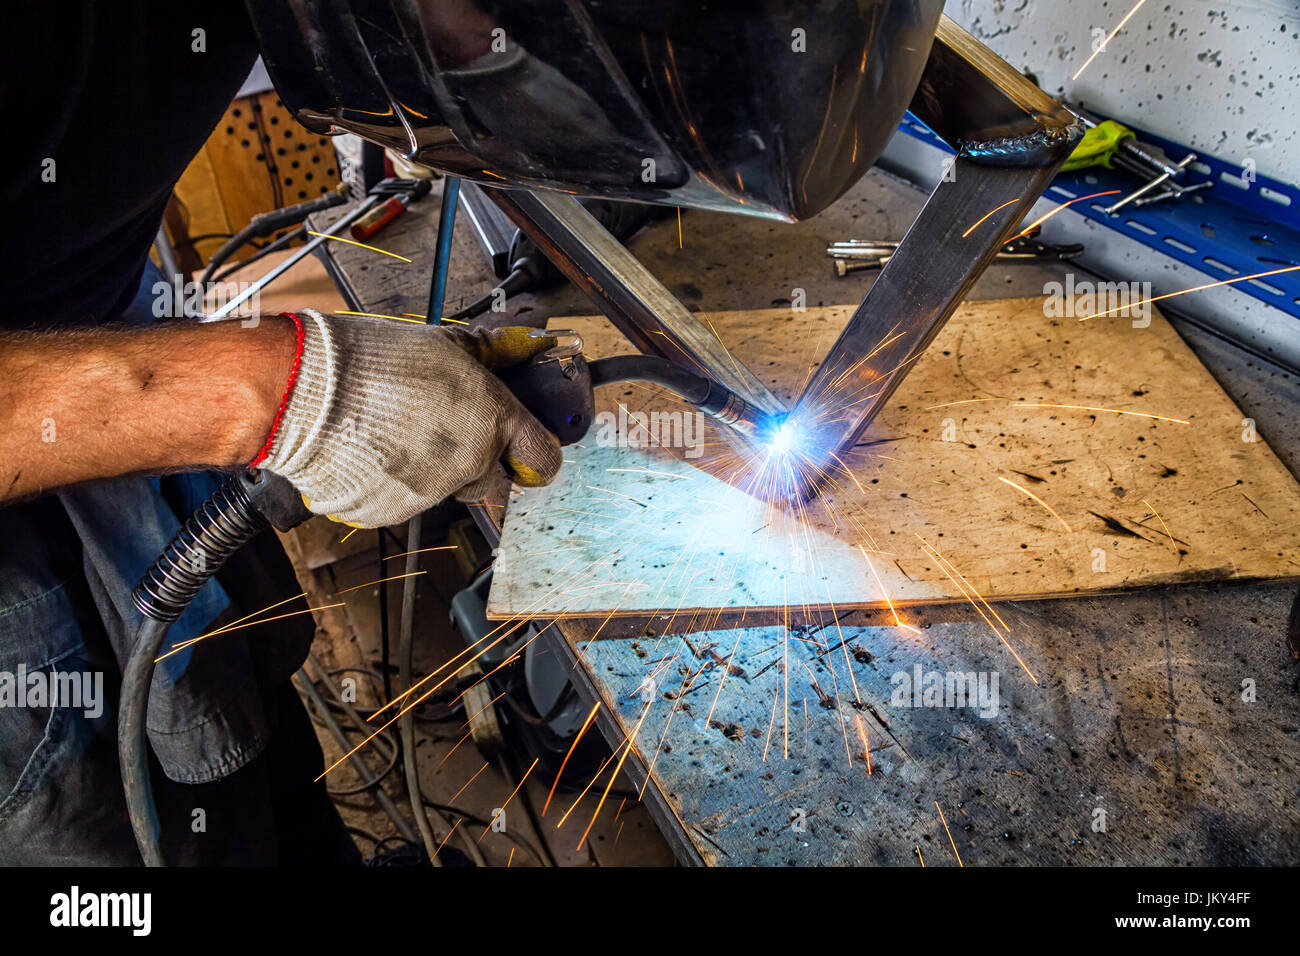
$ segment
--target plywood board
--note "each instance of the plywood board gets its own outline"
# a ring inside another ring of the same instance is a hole
[[[566,449],[564,469],[551,487],[511,493],[489,607],[490,616],[587,617],[776,609],[883,607],[984,599],[1037,598],[1184,582],[1280,579],[1300,577],[1300,487],[1167,322],[1155,312],[1144,329],[1129,319],[1050,317],[1039,298],[965,303],[927,351],[856,449],[845,459],[846,473],[802,511],[764,500],[748,463],[711,427],[700,444],[689,429],[661,427],[655,442],[633,424],[618,439],[617,414],[682,411],[664,392],[641,386],[609,387],[597,394],[597,408],[614,415],[614,427],[594,428],[581,445]],[[706,316],[721,340],[786,402],[792,401],[853,310],[845,307],[717,313]],[[549,323],[582,331],[590,357],[630,351],[630,346],[602,318],[564,318]]]

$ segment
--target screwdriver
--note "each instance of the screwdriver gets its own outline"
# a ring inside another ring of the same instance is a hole
[[[350,235],[354,240],[364,242],[369,240],[404,212],[408,204],[413,200],[429,192],[430,184],[428,180],[415,180],[416,185],[409,189],[395,194],[376,206],[355,222],[350,229]]]

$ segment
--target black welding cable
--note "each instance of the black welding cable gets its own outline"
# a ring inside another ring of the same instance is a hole
[[[258,236],[258,230],[250,224],[235,234],[223,244],[211,258],[200,280],[200,286],[205,287],[210,282],[217,269],[232,256],[243,246],[253,242]]]
[[[483,296],[469,305],[445,317],[443,321],[465,321],[489,311],[495,303],[532,288],[536,280],[530,273],[522,269],[515,269],[505,279]]]
[[[345,753],[353,748],[344,730],[333,717],[305,668],[301,668],[294,676],[294,683],[312,702],[325,721],[327,727]],[[374,787],[373,794],[376,801],[387,814],[403,837],[413,841],[416,835],[398,812],[396,807],[382,787]],[[348,759],[365,784],[372,785],[378,782],[359,752],[351,752]],[[321,673],[320,665],[312,658],[308,658],[314,669]]]
[[[385,701],[391,701],[393,697],[390,669],[390,638],[387,575],[381,576],[379,584],[381,673],[382,683]],[[379,528],[377,532],[377,545],[380,571],[386,570],[387,557],[384,536],[385,529]]]
[[[415,591],[415,577],[418,571],[422,515],[417,514],[409,520],[408,527],[404,585],[399,628],[399,685],[403,694],[411,691],[413,684],[413,626]],[[430,860],[438,866],[436,854],[438,843],[421,796],[418,773],[412,706],[414,698],[402,702],[403,712],[398,721],[404,761],[404,774],[413,814]]]
[[[200,283],[204,287],[212,280],[216,270],[242,246],[258,238],[263,238],[283,229],[303,222],[308,216],[348,201],[349,197],[344,187],[341,186],[316,198],[256,215],[214,254],[203,274]]]
[[[171,623],[145,616],[138,627],[123,677],[119,710],[119,754],[123,781],[130,821],[145,864],[151,867],[165,866],[160,844],[161,827],[150,779],[147,736],[147,709],[155,662]]]
[[[593,387],[629,381],[647,382],[661,386],[679,395],[692,404],[700,405],[706,401],[713,383],[706,377],[695,374],[664,358],[646,355],[623,355],[592,361],[589,366]]]
[[[308,660],[318,675],[312,682],[323,684],[331,697],[309,697],[312,703],[308,711],[313,722],[332,731],[328,715],[313,713],[318,707],[318,699],[331,712],[336,708],[350,719],[355,729],[368,737],[371,731],[362,714],[347,701],[333,679],[332,672],[326,671],[314,654],[309,653]],[[373,742],[373,749],[380,750],[385,748],[389,751],[386,763],[380,770],[360,775],[363,781],[359,786],[347,788],[332,788],[327,785],[327,792],[333,797],[351,796],[377,788],[396,766],[400,756],[400,747],[389,731],[378,732]],[[358,765],[354,758],[353,765]]]
[[[306,237],[307,229],[305,225],[288,232],[262,247],[249,257],[236,263],[213,276],[209,281],[214,283],[223,281],[233,274],[247,267],[268,255],[283,248],[293,241]]]
[[[170,624],[180,617],[193,598],[234,553],[268,525],[248,488],[279,490],[279,485],[258,475],[234,476],[205,500],[174,536],[145,574],[131,597],[142,616],[123,674],[118,718],[119,758],[129,818],[143,859],[148,866],[161,866],[165,863],[159,843],[161,827],[151,786],[147,726],[148,701],[157,659]]]

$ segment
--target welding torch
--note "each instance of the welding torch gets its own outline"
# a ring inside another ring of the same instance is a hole
[[[164,549],[133,592],[133,603],[142,616],[124,671],[118,722],[120,763],[129,818],[146,865],[162,867],[161,829],[150,778],[146,716],[154,673],[168,630],[202,588],[246,542],[269,527],[286,532],[312,517],[300,494],[285,478],[252,467],[231,478],[199,507]],[[497,374],[524,406],[566,446],[582,439],[594,421],[594,387],[635,380],[661,386],[723,423],[751,442],[762,442],[779,427],[778,418],[759,409],[715,381],[656,356],[626,355],[587,362],[582,355],[582,339],[573,331],[532,330],[533,337],[555,337],[557,344],[526,363]]]
[[[660,386],[724,424],[749,442],[763,442],[779,425],[779,417],[763,411],[713,379],[684,368],[664,358],[637,353],[587,361],[582,355],[582,338],[572,330],[535,330],[529,333],[534,338],[557,338],[558,344],[534,357],[531,361],[497,373],[525,407],[566,446],[583,439],[594,419],[594,387],[632,381]]]

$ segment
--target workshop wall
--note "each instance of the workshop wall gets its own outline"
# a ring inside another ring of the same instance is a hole
[[[273,90],[236,98],[229,106],[206,143],[182,176],[174,192],[180,208],[168,216],[168,228],[184,267],[193,268],[196,261],[204,261],[231,235],[247,224],[254,215],[315,198],[333,188],[339,182],[338,165],[331,139],[310,132],[295,121]],[[234,259],[244,258],[254,250],[248,245]],[[190,237],[215,236],[192,243]]]
[[[949,0],[944,12],[1018,68],[1033,73],[1043,89],[1076,105],[1139,122],[1154,133],[1239,164],[1253,158],[1260,173],[1295,184],[1300,177],[1300,135],[1297,131],[1297,95],[1300,91],[1300,6],[1291,0],[1228,0],[1208,5],[1200,0],[1147,0],[1077,81],[1072,78],[1094,50],[1134,6],[1134,0]]]

